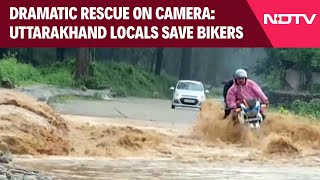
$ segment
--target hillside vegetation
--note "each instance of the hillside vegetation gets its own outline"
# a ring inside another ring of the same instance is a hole
[[[62,63],[57,63],[49,66],[35,67],[32,65],[19,62],[11,56],[10,58],[1,59],[0,64],[0,78],[3,80],[9,80],[18,86],[36,84],[46,84],[64,87],[68,86],[71,87],[79,87],[93,89],[111,88],[118,96],[127,96],[148,97],[167,98],[170,94],[170,87],[175,83],[174,79],[163,75],[157,76],[137,67],[128,64],[108,62],[108,63],[97,62],[90,65],[90,76],[83,82],[76,82],[74,79],[74,71],[75,61],[73,60],[66,61]]]

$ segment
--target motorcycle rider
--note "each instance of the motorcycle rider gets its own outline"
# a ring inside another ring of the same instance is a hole
[[[234,82],[234,79],[230,79],[230,80],[222,82],[223,85],[224,83],[223,92],[223,96],[225,105],[224,114],[225,112],[223,119],[225,119],[230,115],[231,111],[232,110],[228,107],[227,102],[227,98],[226,98],[228,90],[230,89]],[[243,69],[247,71],[246,67],[245,69],[244,67]],[[234,74],[233,75],[234,77]]]
[[[269,101],[265,94],[264,94],[262,90],[257,83],[250,79],[248,79],[247,72],[246,70],[242,69],[237,69],[234,74],[234,82],[232,86],[230,88],[227,93],[227,104],[229,108],[234,109],[240,106],[237,102],[241,101],[244,99],[254,99],[254,98],[267,105],[269,104]],[[263,108],[261,108],[261,112],[260,112],[264,120],[266,116]],[[232,113],[232,119],[236,121],[236,116],[237,114],[234,110]]]
[[[234,81],[232,78],[231,80],[229,80],[222,83],[224,83],[223,92],[224,103],[225,103],[224,115],[223,119],[226,119],[229,114],[231,113],[231,109],[228,107],[227,102],[227,98],[226,98],[228,90],[229,90],[232,85],[233,85]]]

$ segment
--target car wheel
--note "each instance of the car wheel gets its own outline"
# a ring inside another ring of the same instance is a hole
[[[170,107],[173,109],[175,109],[175,106],[173,105]]]

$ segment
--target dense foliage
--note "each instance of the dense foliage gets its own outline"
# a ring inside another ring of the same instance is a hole
[[[35,67],[30,64],[27,64],[19,62],[13,57],[6,57],[0,60],[0,79],[8,79],[15,84],[20,85],[40,83],[61,86],[84,86],[91,89],[111,88],[120,96],[128,96],[151,97],[155,94],[160,98],[164,98],[170,96],[170,91],[169,87],[176,82],[171,78],[166,76],[157,76],[141,69],[128,64],[111,62],[105,63],[97,62],[91,64],[89,77],[83,82],[76,82],[74,79],[74,71],[75,61],[73,60],[57,63],[47,67]]]

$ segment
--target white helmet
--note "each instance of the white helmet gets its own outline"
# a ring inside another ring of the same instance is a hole
[[[242,69],[237,69],[234,74],[234,78],[237,78],[235,79],[240,78],[247,78],[247,74],[246,70]]]

